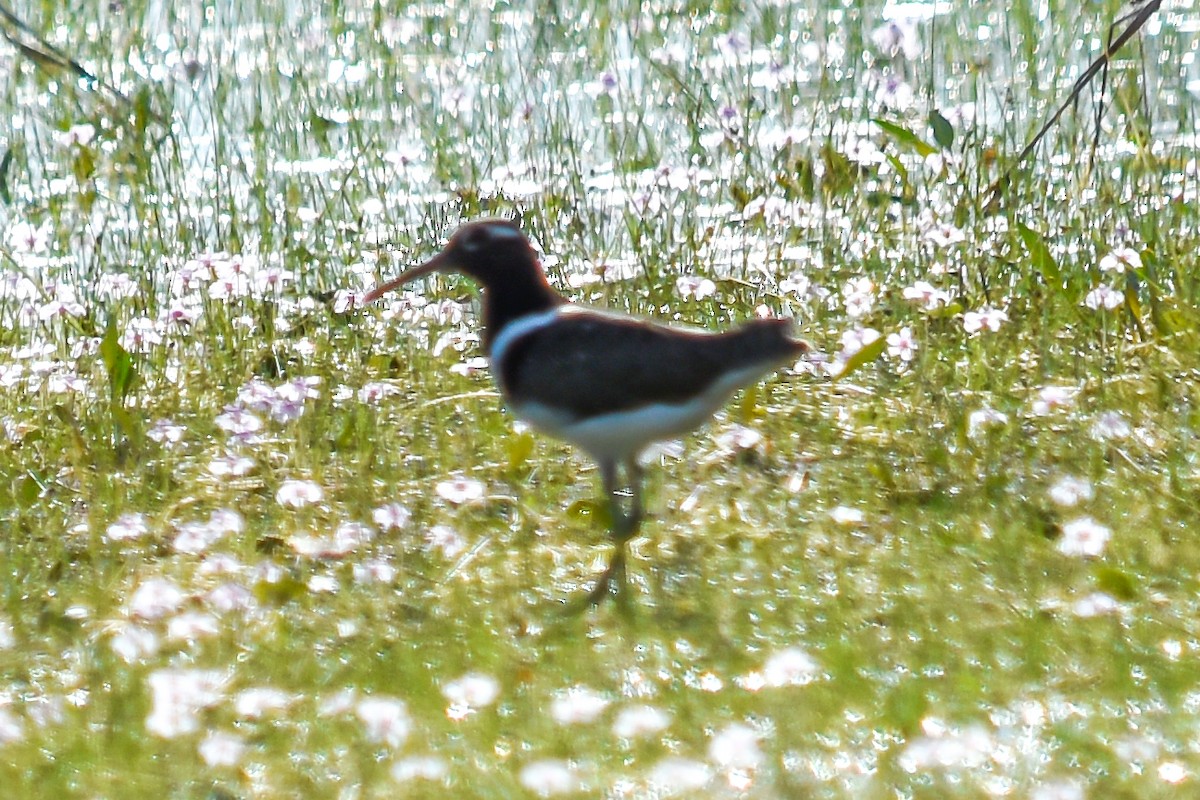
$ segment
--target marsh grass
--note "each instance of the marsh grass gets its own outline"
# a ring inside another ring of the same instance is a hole
[[[899,26],[895,54],[881,41],[882,8],[578,5],[572,9],[269,4],[203,11],[127,2],[121,14],[17,6],[18,16],[132,98],[127,108],[0,48],[5,248],[0,253],[0,519],[0,784],[6,797],[752,796],[757,797],[1169,797],[1195,782],[1198,351],[1194,105],[1181,59],[1196,43],[1173,16],[1113,62],[1109,93],[1085,98],[991,202],[989,188],[1106,36],[1116,5],[1054,6],[1051,25],[1033,4],[978,5]],[[356,309],[353,294],[433,253],[461,220],[516,213],[543,249],[550,278],[574,300],[714,329],[766,309],[796,317],[821,354],[745,392],[700,433],[649,455],[649,520],[630,560],[630,604],[566,615],[608,556],[594,467],[562,445],[514,426],[479,365],[469,282],[442,278],[377,309]],[[457,708],[455,682],[467,674],[499,693]],[[667,721],[629,733],[621,714],[645,703]],[[1116,273],[1100,265],[1123,247],[1141,262]],[[1111,310],[1086,305],[1099,285],[1122,298]],[[922,280],[941,297],[928,305],[904,294]],[[903,334],[917,347],[906,362],[885,337]],[[374,515],[391,502],[404,505],[393,528]],[[1071,554],[1104,532],[1094,557]],[[1092,117],[1105,100],[1096,152]]]

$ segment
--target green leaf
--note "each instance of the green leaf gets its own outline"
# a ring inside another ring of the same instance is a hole
[[[951,124],[940,112],[935,109],[930,112],[928,122],[933,131],[934,139],[942,149],[947,149],[951,147],[953,143],[955,134]]]
[[[821,149],[821,155],[824,166],[824,173],[821,180],[821,188],[827,195],[841,195],[852,191],[858,182],[858,171],[854,163],[844,154],[827,144]]]
[[[533,436],[526,431],[509,437],[507,444],[508,466],[511,471],[517,471],[525,465],[535,449],[535,441]]]
[[[886,336],[880,335],[877,339],[861,348],[848,358],[842,370],[833,379],[840,380],[852,373],[864,365],[877,359],[884,351],[886,347]]]
[[[100,353],[108,375],[110,387],[110,394],[114,407],[120,407],[133,386],[137,376],[130,354],[119,342],[114,315],[110,315],[100,347]]]
[[[0,198],[6,205],[11,204],[12,200],[8,180],[8,175],[13,159],[13,148],[6,149],[2,159],[0,159]]]
[[[1117,568],[1108,566],[1100,566],[1095,569],[1094,576],[1097,588],[1119,600],[1127,601],[1135,599],[1137,595],[1137,587],[1135,579],[1125,572]]]
[[[899,143],[913,149],[923,157],[934,153],[938,150],[927,143],[910,130],[899,125],[874,117],[872,121]]]
[[[1030,257],[1033,266],[1047,279],[1051,281],[1058,281],[1061,277],[1061,272],[1042,236],[1037,232],[1022,223],[1018,222],[1017,228],[1023,244]]]

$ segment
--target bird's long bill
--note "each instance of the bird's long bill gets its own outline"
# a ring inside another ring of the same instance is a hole
[[[443,252],[421,265],[406,271],[397,277],[376,287],[365,295],[362,300],[363,304],[370,304],[385,294],[405,284],[435,272],[452,269],[453,264]]]

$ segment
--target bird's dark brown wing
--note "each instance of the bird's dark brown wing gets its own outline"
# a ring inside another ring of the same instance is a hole
[[[649,322],[589,311],[566,311],[549,324],[521,336],[508,347],[496,371],[503,392],[519,402],[535,401],[571,412],[577,419],[652,403],[676,403],[695,397],[731,371],[760,364],[775,364],[803,352],[804,345],[788,336],[789,325],[781,320],[758,320],[724,333],[712,334],[667,327]]]

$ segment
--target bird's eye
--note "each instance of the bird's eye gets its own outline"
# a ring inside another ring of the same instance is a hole
[[[487,230],[481,228],[470,231],[466,237],[462,240],[461,245],[462,249],[467,252],[476,252],[483,248],[490,237]]]

